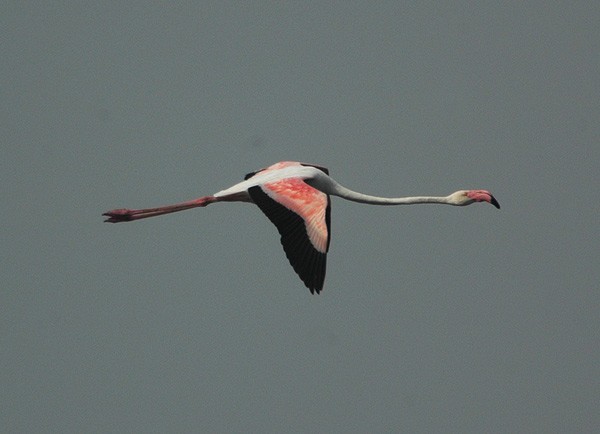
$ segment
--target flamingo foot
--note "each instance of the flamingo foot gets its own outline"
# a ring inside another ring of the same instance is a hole
[[[110,217],[103,221],[113,223],[132,221],[134,214],[132,210],[126,209],[116,209],[103,213],[102,216]]]

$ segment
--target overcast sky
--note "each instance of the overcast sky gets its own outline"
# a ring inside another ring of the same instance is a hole
[[[583,2],[305,2],[100,2],[10,2],[1,8],[1,197],[2,207],[0,295],[0,418],[3,432],[275,432],[461,432],[590,432],[600,425],[600,262],[599,258],[600,170],[600,2]],[[462,188],[489,188],[502,205],[501,211],[483,203],[464,208],[438,206],[376,207],[332,199],[332,238],[324,292],[312,297],[287,262],[275,227],[252,204],[223,204],[134,223],[115,225],[102,223],[101,212],[118,207],[151,207],[211,194],[239,182],[246,173],[282,160],[294,160],[324,165],[335,179],[352,189],[381,196],[445,195]]]

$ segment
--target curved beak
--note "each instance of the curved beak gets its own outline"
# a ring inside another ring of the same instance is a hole
[[[490,203],[498,209],[500,209],[500,204],[496,199],[489,191],[485,190],[471,190],[466,193],[467,197],[474,201],[478,202],[482,202],[484,201]]]

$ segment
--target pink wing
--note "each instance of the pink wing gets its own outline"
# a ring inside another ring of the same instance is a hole
[[[289,262],[302,280],[312,293],[318,293],[322,290],[326,271],[326,256],[330,241],[330,201],[328,195],[306,184],[301,178],[289,178],[257,186],[251,187],[248,191],[253,201],[276,226],[281,236],[281,242]]]

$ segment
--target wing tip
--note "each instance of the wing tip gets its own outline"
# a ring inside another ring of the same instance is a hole
[[[311,288],[309,286],[310,293],[313,295],[320,295],[321,290],[322,292],[322,286],[321,288],[317,287]]]

